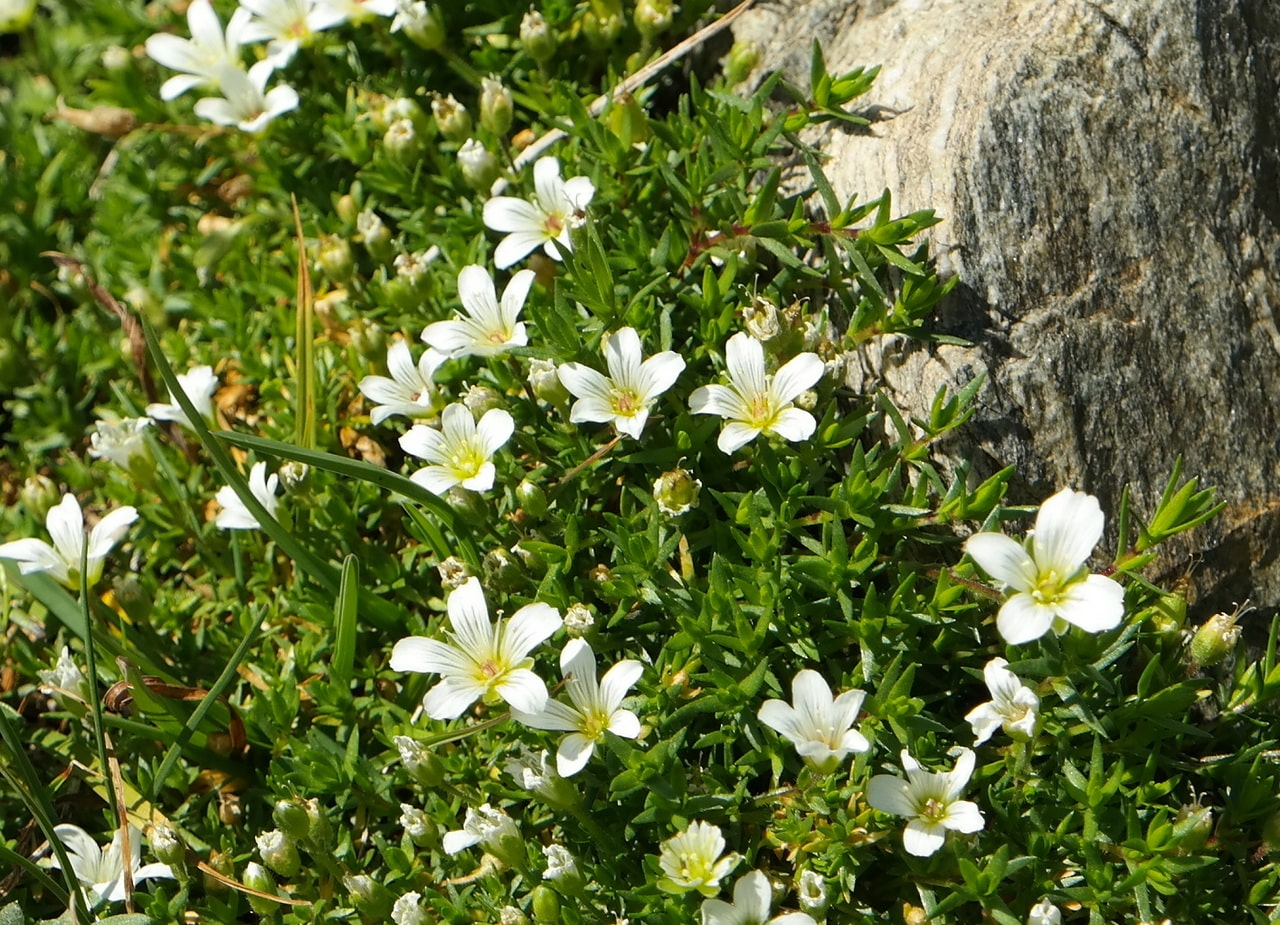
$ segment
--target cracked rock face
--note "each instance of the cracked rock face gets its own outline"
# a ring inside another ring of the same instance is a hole
[[[1280,5],[1258,0],[904,0],[894,3],[788,0],[755,8],[738,20],[735,37],[760,43],[764,68],[781,69],[807,87],[810,35],[821,40],[831,72],[882,63],[883,70],[865,101],[881,119],[860,133],[826,125],[816,142],[831,158],[825,169],[841,197],[892,191],[895,214],[933,207],[944,220],[932,233],[941,270],[962,280],[940,315],[938,329],[971,340],[973,347],[878,344],[851,375],[854,384],[883,386],[908,409],[926,410],[938,386],[987,377],[976,416],[943,451],[972,461],[979,476],[1017,464],[1011,502],[1036,503],[1064,485],[1095,493],[1112,518],[1127,483],[1139,516],[1149,517],[1178,454],[1202,486],[1216,486],[1229,507],[1216,521],[1171,544],[1160,563],[1168,578],[1188,570],[1201,607],[1220,607],[1248,596],[1263,607],[1280,604],[1280,191]]]

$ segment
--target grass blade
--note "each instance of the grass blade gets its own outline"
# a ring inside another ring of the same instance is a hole
[[[350,553],[344,561],[341,574],[341,585],[335,609],[335,651],[332,664],[332,674],[335,680],[341,684],[348,685],[352,679],[355,654],[359,576],[358,559]]]

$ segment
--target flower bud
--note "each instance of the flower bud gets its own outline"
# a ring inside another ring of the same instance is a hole
[[[762,342],[766,342],[777,336],[780,330],[778,311],[777,305],[767,298],[757,295],[752,297],[751,302],[743,308],[742,314],[745,328],[752,337]]]
[[[593,9],[589,9],[583,15],[581,22],[582,32],[593,49],[606,50],[615,44],[626,22],[620,11],[611,10],[599,14]]]
[[[563,618],[563,624],[566,631],[571,637],[582,637],[594,626],[594,618],[589,608],[581,603],[572,603],[565,611]]]
[[[349,242],[343,237],[326,235],[321,237],[317,259],[320,267],[330,280],[341,283],[351,279],[355,266],[354,258]]]
[[[343,885],[347,890],[352,904],[365,920],[384,920],[389,917],[393,903],[390,895],[384,887],[366,874],[349,874],[343,877]]]
[[[560,380],[556,364],[551,361],[535,358],[530,361],[528,380],[533,394],[539,399],[553,406],[560,407],[567,403],[570,397],[569,393]]]
[[[438,564],[437,569],[443,588],[447,591],[453,591],[462,586],[470,575],[467,565],[460,559],[454,556],[450,556]]]
[[[90,434],[89,455],[95,458],[108,460],[140,479],[147,477],[152,467],[150,452],[145,440],[145,431],[155,423],[148,417],[115,420],[100,419],[96,422],[94,432]]]
[[[488,515],[486,503],[479,493],[471,491],[460,486],[452,486],[444,496],[446,503],[461,517],[470,521],[480,522],[486,519]]]
[[[556,35],[547,23],[541,13],[534,9],[525,14],[521,22],[519,33],[521,42],[527,53],[540,64],[544,64],[552,59],[555,55],[557,43]]]
[[[276,883],[270,872],[261,865],[255,862],[250,862],[246,864],[241,880],[244,885],[258,892],[273,895],[278,895]],[[247,897],[252,910],[262,916],[274,915],[279,909],[279,904],[275,902],[249,893]]]
[[[516,499],[521,508],[530,516],[534,518],[541,518],[546,515],[548,508],[546,496],[542,488],[536,484],[524,478],[516,487]]]
[[[132,64],[132,56],[127,48],[113,44],[104,49],[100,58],[103,68],[108,71],[118,73],[127,69]]]
[[[482,78],[479,102],[480,122],[483,127],[498,137],[503,137],[510,128],[513,118],[514,101],[511,91],[503,85],[495,74]]]
[[[259,834],[255,839],[257,848],[264,863],[271,871],[285,878],[291,878],[297,875],[300,868],[300,858],[294,841],[279,829]]]
[[[32,518],[44,521],[50,509],[61,502],[62,494],[55,483],[44,474],[36,474],[26,478],[20,491],[19,496],[22,506]]]
[[[347,326],[348,343],[361,357],[367,360],[384,360],[386,355],[385,332],[377,322],[368,318],[359,317],[351,320]]]
[[[53,115],[85,131],[112,139],[119,138],[133,131],[138,125],[137,117],[131,110],[114,106],[99,106],[89,110],[74,109],[61,107]]]
[[[531,905],[534,921],[542,925],[553,925],[560,921],[560,899],[554,890],[540,884],[531,892]]]
[[[185,880],[185,866],[186,854],[184,846],[173,829],[166,825],[155,825],[149,833],[149,843],[152,851],[160,862],[170,866],[177,874],[180,870]]]
[[[306,464],[296,460],[286,460],[280,467],[278,471],[281,483],[288,494],[297,494],[304,488],[310,473],[310,467]]]
[[[1193,636],[1190,646],[1190,653],[1193,660],[1203,667],[1213,666],[1221,662],[1229,655],[1239,638],[1241,630],[1236,623],[1241,614],[1238,610],[1231,614],[1219,613],[1212,616],[1201,625]]]
[[[394,97],[386,100],[382,105],[379,116],[378,123],[384,130],[399,120],[408,120],[419,135],[427,131],[429,127],[427,118],[421,106],[416,100],[406,97]]]
[[[467,139],[457,153],[459,168],[465,182],[472,188],[478,191],[488,190],[501,171],[494,155],[480,143],[473,139]]]
[[[747,78],[750,74],[759,64],[761,56],[760,47],[754,40],[744,40],[735,43],[730,50],[724,62],[723,69],[726,82],[731,86],[740,83]]]
[[[669,516],[679,516],[687,512],[697,505],[702,482],[694,477],[692,472],[683,468],[678,468],[662,474],[654,483],[653,495],[660,511]]]
[[[829,897],[824,878],[814,870],[805,870],[800,875],[795,884],[797,899],[800,908],[814,918],[820,918],[825,911],[829,903]]]
[[[544,847],[543,852],[547,862],[547,867],[543,874],[543,879],[549,882],[561,893],[568,896],[575,896],[582,893],[586,885],[585,878],[579,868],[573,855],[561,845],[553,844]]]
[[[391,158],[404,167],[411,168],[419,161],[422,155],[422,144],[412,121],[408,119],[398,119],[389,126],[383,138],[383,144],[386,151]]]
[[[451,94],[446,97],[435,97],[431,104],[434,117],[441,134],[448,140],[460,144],[472,135],[472,120],[466,109]]]
[[[368,253],[380,264],[389,264],[394,259],[394,249],[392,241],[392,234],[379,215],[371,209],[367,209],[358,216],[356,226]]]
[[[406,736],[396,736],[393,741],[399,752],[401,762],[412,779],[426,787],[436,787],[444,780],[445,770],[439,758],[425,746]]]
[[[325,848],[332,842],[332,828],[318,801],[314,798],[306,800],[303,804],[308,816],[309,825],[308,838],[309,842],[318,847]]]
[[[151,614],[154,603],[153,592],[146,587],[137,575],[131,573],[112,578],[112,587],[116,602],[135,623],[145,623]]]
[[[546,749],[538,752],[522,748],[519,755],[508,758],[505,768],[520,787],[538,796],[554,809],[565,809],[581,803],[580,796],[573,786],[558,773]]]
[[[462,396],[462,402],[473,414],[476,418],[480,418],[488,411],[503,406],[502,398],[498,393],[486,386],[477,384],[470,387]]]
[[[304,806],[296,800],[282,799],[275,803],[272,814],[273,820],[281,831],[292,839],[301,840],[309,837],[311,825],[309,814]]]
[[[810,389],[804,391],[794,399],[794,403],[795,407],[808,411],[812,411],[816,406],[818,397],[816,391]]]
[[[486,585],[505,592],[510,592],[519,588],[523,582],[523,573],[519,561],[508,551],[500,547],[496,547],[488,552],[483,559],[482,566]]]
[[[415,44],[424,50],[435,51],[444,47],[447,37],[443,23],[434,8],[419,0],[412,2],[401,0],[400,8],[393,20],[390,31],[401,31]]]
[[[633,15],[633,19],[637,29],[646,40],[652,40],[671,26],[676,10],[676,5],[668,0],[638,0]]]
[[[627,146],[641,145],[648,140],[651,134],[648,117],[643,108],[631,93],[618,93],[615,97],[606,117],[606,123],[609,129]]]
[[[1178,855],[1194,854],[1200,851],[1208,841],[1214,829],[1213,810],[1201,804],[1198,800],[1181,808],[1173,820],[1173,844]]]
[[[209,854],[206,864],[212,871],[230,880],[234,880],[234,865],[230,856],[214,849]],[[207,873],[202,873],[202,881],[205,892],[209,894],[220,894],[228,892],[230,888],[220,879]]]
[[[519,908],[512,906],[504,906],[500,912],[499,925],[528,925],[529,920]]]
[[[0,34],[18,33],[27,27],[33,17],[37,4],[37,0],[8,0],[0,7]]]
[[[355,197],[350,192],[340,197],[335,206],[335,211],[340,220],[347,226],[354,226],[360,211],[360,206]]]
[[[429,925],[427,910],[421,902],[421,895],[415,891],[405,894],[395,901],[391,914],[391,918],[395,925]]]

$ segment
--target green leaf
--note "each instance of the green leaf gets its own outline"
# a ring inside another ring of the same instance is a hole
[[[359,563],[355,555],[349,553],[343,563],[341,574],[341,584],[335,608],[335,647],[332,665],[332,677],[341,685],[349,685],[352,679],[355,654],[359,584]]]

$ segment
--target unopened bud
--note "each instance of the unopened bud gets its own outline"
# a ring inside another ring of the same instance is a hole
[[[525,513],[534,518],[541,518],[547,513],[548,507],[546,495],[542,488],[537,484],[525,479],[516,486],[516,500]]]
[[[121,46],[112,44],[106,47],[102,52],[100,60],[104,69],[111,72],[121,72],[128,68],[133,60],[129,50]]]
[[[446,34],[443,24],[434,8],[421,0],[414,2],[406,2],[402,0],[399,10],[393,20],[390,32],[402,31],[414,44],[425,50],[435,51],[444,47],[446,40]]]
[[[394,249],[392,241],[392,234],[378,214],[371,209],[366,209],[357,218],[356,227],[370,256],[380,263],[385,264],[391,263],[394,257]]]
[[[615,44],[625,24],[625,20],[620,11],[609,11],[602,14],[598,13],[593,9],[589,9],[583,15],[581,22],[582,32],[591,46],[598,50],[607,50]]]
[[[542,925],[553,925],[560,921],[560,900],[555,891],[546,886],[538,885],[531,893],[531,905],[534,921]]]
[[[234,880],[234,865],[230,856],[215,849],[210,852],[206,864],[209,869],[227,880]],[[221,878],[204,871],[202,875],[203,886],[206,893],[213,894],[220,894],[228,892],[230,888]]]
[[[677,6],[668,0],[638,0],[633,15],[633,19],[637,29],[645,39],[651,40],[669,28],[673,21]]]
[[[426,847],[432,842],[436,827],[431,823],[430,817],[422,810],[409,804],[402,803],[399,822],[413,843],[419,847]]]
[[[366,919],[375,921],[388,918],[393,904],[391,896],[383,886],[366,874],[350,874],[343,877],[343,885],[347,889],[352,905]]]
[[[434,117],[441,133],[446,139],[460,144],[472,135],[472,120],[466,109],[451,94],[446,97],[435,97],[431,104]]]
[[[317,258],[320,267],[328,278],[335,282],[345,282],[351,279],[354,272],[355,263],[350,244],[344,237],[326,235],[321,237]]]
[[[585,878],[579,868],[573,855],[561,845],[552,844],[544,847],[543,852],[547,862],[547,867],[543,874],[543,879],[549,882],[561,893],[568,896],[580,895],[586,885]]]
[[[300,868],[300,858],[295,842],[287,835],[278,829],[259,834],[255,839],[258,850],[263,862],[271,871],[285,878],[291,878],[297,875]]]
[[[500,912],[499,925],[528,925],[529,920],[520,909],[514,906],[504,906]]]
[[[185,870],[185,848],[175,832],[169,825],[157,825],[150,830],[149,839],[151,849],[159,861],[175,869],[175,873],[179,868]]]
[[[1214,823],[1212,810],[1198,802],[1182,806],[1173,821],[1173,843],[1178,854],[1183,855],[1197,853],[1204,847],[1213,831]]]
[[[436,787],[444,780],[445,770],[441,761],[429,748],[406,736],[396,736],[393,741],[399,752],[401,762],[412,779],[426,787]]]
[[[643,108],[631,93],[620,93],[615,96],[606,118],[606,124],[616,137],[627,146],[641,145],[648,140],[651,134],[648,117]]]
[[[465,182],[476,191],[488,190],[499,174],[500,168],[495,156],[479,142],[469,138],[459,149],[457,156],[460,171]]]
[[[532,10],[525,14],[521,22],[519,34],[521,42],[527,53],[536,61],[542,64],[551,60],[555,55],[557,43],[556,36],[540,12]]]
[[[287,493],[296,494],[304,488],[310,473],[310,467],[306,464],[296,460],[288,460],[283,463],[278,471],[281,483]]]
[[[42,474],[35,474],[25,479],[19,495],[22,506],[32,518],[44,521],[50,509],[61,502],[62,495],[57,486],[51,479]]]
[[[1201,625],[1193,636],[1190,646],[1190,653],[1193,660],[1200,665],[1207,667],[1215,665],[1224,660],[1234,647],[1242,631],[1236,623],[1242,613],[1238,610],[1230,614],[1219,613],[1212,616]]]
[[[568,402],[570,394],[559,378],[557,366],[554,362],[535,358],[530,363],[528,378],[533,395],[553,406],[560,407]]]
[[[365,360],[385,359],[386,351],[386,337],[385,332],[375,320],[363,317],[358,317],[351,320],[347,327],[348,343]]]
[[[250,862],[246,864],[242,878],[244,885],[257,892],[272,895],[278,895],[275,879],[268,870],[256,862]],[[279,903],[251,894],[247,894],[248,901],[252,910],[262,916],[272,915],[279,910]]]
[[[347,193],[340,197],[337,202],[335,208],[336,213],[343,223],[349,226],[354,226],[360,211],[360,206],[353,194]]]
[[[421,901],[421,896],[418,892],[414,891],[405,894],[395,901],[391,914],[391,918],[395,925],[429,925],[430,921],[426,908]]]
[[[329,845],[332,840],[332,828],[327,817],[317,799],[307,799],[303,804],[308,816],[309,825],[308,838],[311,843],[322,848]]]
[[[580,637],[586,634],[594,624],[594,618],[590,610],[584,603],[572,603],[565,611],[563,618],[563,624],[566,631],[571,637]]]
[[[408,119],[398,119],[390,124],[383,138],[383,145],[389,156],[398,163],[408,168],[412,167],[420,160],[422,153],[422,144],[412,121]]]
[[[702,482],[694,477],[692,472],[682,467],[662,474],[654,483],[653,496],[661,512],[670,516],[679,516],[687,512],[697,505]]]
[[[812,389],[803,392],[794,399],[794,406],[806,411],[811,411],[816,407],[818,394]]]
[[[477,384],[470,387],[462,396],[462,403],[472,412],[475,417],[479,418],[488,411],[497,408],[501,408],[503,404],[501,396],[495,391],[486,386]]]
[[[482,78],[479,102],[480,122],[483,127],[498,137],[503,137],[510,128],[513,118],[514,101],[511,91],[503,85],[495,74]]]
[[[523,573],[519,562],[514,555],[500,546],[489,551],[485,556],[482,563],[485,585],[506,592],[511,592],[520,587],[523,581]]]
[[[760,46],[753,40],[744,40],[735,43],[730,50],[723,67],[726,81],[731,86],[740,83],[747,78],[750,74],[759,64],[761,57]]]
[[[470,576],[469,568],[462,560],[454,556],[449,556],[436,567],[445,591],[452,591],[463,585]]]
[[[100,106],[90,110],[80,110],[61,107],[55,112],[55,116],[83,130],[109,138],[118,138],[134,130],[139,125],[136,115],[130,110],[114,106]]]
[[[112,587],[117,604],[137,623],[145,623],[151,614],[154,603],[154,595],[135,574],[130,573],[113,578]]]
[[[279,800],[274,804],[272,816],[276,824],[283,833],[296,840],[300,840],[308,838],[310,834],[311,822],[306,808],[296,800]]]

